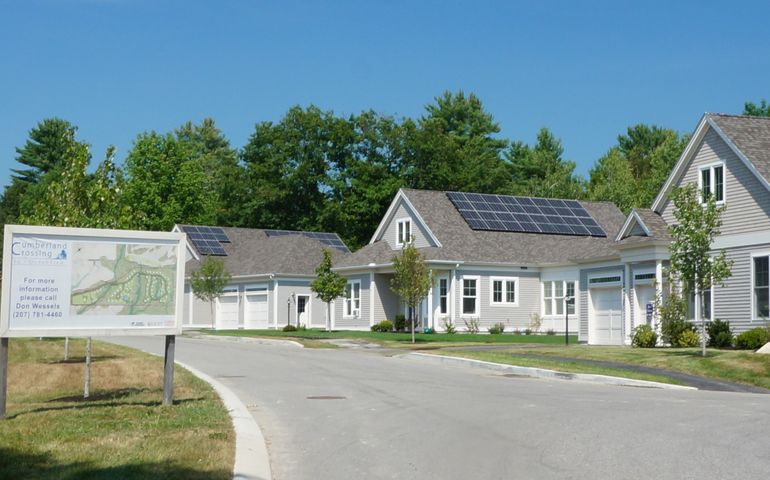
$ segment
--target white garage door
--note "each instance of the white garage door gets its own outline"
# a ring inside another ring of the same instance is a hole
[[[245,308],[245,328],[250,329],[264,329],[268,328],[268,309],[267,294],[247,294],[245,298],[246,299]]]
[[[604,345],[623,344],[622,327],[622,300],[620,288],[592,288],[590,292],[592,303],[592,312],[593,336],[590,343]]]
[[[238,295],[229,295],[227,296],[220,296],[218,300],[216,329],[238,329]]]

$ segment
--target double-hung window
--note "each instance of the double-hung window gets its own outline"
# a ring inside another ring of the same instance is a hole
[[[448,278],[439,278],[439,314],[443,315],[448,313]]]
[[[512,277],[490,277],[491,289],[491,305],[508,306],[516,306],[518,301],[518,278]]]
[[[700,170],[699,184],[702,196],[701,200],[704,204],[710,196],[714,195],[714,200],[718,203],[724,202],[725,196],[724,169],[724,164],[721,163],[702,167]]]
[[[405,245],[411,242],[411,219],[402,219],[397,221],[397,232],[396,245],[401,246]]]
[[[346,317],[360,317],[360,293],[361,285],[360,281],[349,281],[347,284],[345,294],[345,305],[344,303],[345,313],[344,311]]]
[[[575,281],[547,281],[543,283],[543,312],[546,316],[550,315],[563,316],[566,308],[568,314],[573,315],[575,312]]]
[[[753,257],[753,296],[754,310],[753,319],[768,319],[770,316],[770,257],[764,255]]]
[[[478,315],[478,277],[469,278],[465,276],[462,281],[463,286],[462,297],[462,315],[473,316]]]

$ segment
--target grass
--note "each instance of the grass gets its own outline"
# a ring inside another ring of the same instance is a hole
[[[285,332],[278,330],[206,330],[205,333],[213,335],[252,337],[286,338],[299,341],[340,339],[359,340],[391,347],[411,348],[411,333],[391,333],[360,331],[334,331],[330,332],[314,329],[309,329],[303,331]],[[429,345],[436,349],[443,346],[465,344],[541,344],[552,345],[564,343],[564,336],[540,335],[525,335],[503,334],[499,335],[458,333],[454,334],[437,333],[433,334],[416,333],[415,339],[419,349]],[[570,336],[570,342],[577,342],[577,336]],[[318,346],[310,344],[305,346]]]
[[[162,359],[127,348],[94,341],[91,396],[87,401],[82,399],[85,340],[70,340],[70,361],[63,362],[63,340],[10,339],[7,419],[0,421],[0,479],[137,479],[154,478],[199,480],[231,478],[234,455],[234,435],[228,413],[211,387],[180,367],[175,369],[174,406],[161,406],[163,372]]]
[[[702,357],[700,348],[667,348],[641,349],[626,347],[608,347],[577,345],[568,347],[545,346],[480,352],[476,351],[453,351],[446,354],[465,356],[482,360],[521,365],[526,361],[528,366],[541,366],[536,364],[540,362],[544,368],[550,368],[546,364],[554,365],[564,371],[578,371],[564,369],[573,365],[557,360],[528,358],[522,355],[528,353],[586,360],[608,361],[659,368],[710,378],[757,386],[770,389],[770,356],[743,351],[707,349],[707,357]],[[628,372],[617,376],[628,377]]]

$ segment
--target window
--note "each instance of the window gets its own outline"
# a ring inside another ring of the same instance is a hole
[[[563,316],[565,313],[565,307],[568,314],[575,315],[575,281],[547,281],[543,283],[543,311],[546,316],[550,315]]]
[[[753,318],[758,319],[767,319],[770,315],[770,268],[768,256],[753,257],[753,273],[754,313]]]
[[[617,283],[621,283],[621,278],[620,274],[615,276],[597,277],[590,278],[589,281],[590,284],[598,284]]]
[[[401,246],[407,244],[411,242],[411,219],[402,219],[397,222],[397,234],[396,245]]]
[[[344,314],[347,317],[356,317],[360,316],[360,293],[361,285],[360,281],[349,281],[346,287],[344,309],[345,309]]]
[[[705,203],[709,196],[713,195],[716,202],[724,202],[725,195],[724,174],[724,164],[716,164],[701,168],[700,173],[699,182],[702,198],[702,202]]]
[[[448,314],[448,278],[440,278],[439,281],[439,314]]]
[[[477,288],[478,278],[463,278],[462,315],[478,315],[477,302],[478,304]]]
[[[512,277],[490,277],[492,294],[491,295],[491,305],[502,305],[513,306],[517,305],[518,291],[518,278]]]

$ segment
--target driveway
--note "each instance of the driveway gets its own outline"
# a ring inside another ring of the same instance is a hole
[[[770,462],[767,428],[770,423],[770,396],[742,393],[661,390],[605,386],[563,381],[508,377],[470,368],[429,364],[404,356],[389,357],[375,351],[339,349],[313,349],[205,339],[177,338],[177,358],[221,380],[248,405],[266,437],[274,476],[276,480],[315,479],[584,479],[653,478],[658,479],[767,478]],[[163,350],[163,338],[122,338],[113,341],[157,353]]]

